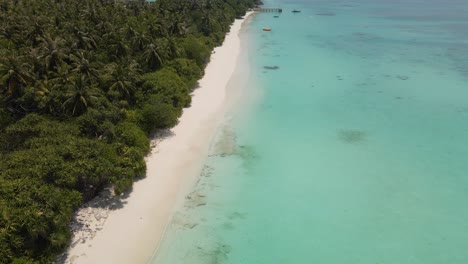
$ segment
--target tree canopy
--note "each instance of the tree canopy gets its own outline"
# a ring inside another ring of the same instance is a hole
[[[182,112],[191,102],[190,93],[203,73],[213,48],[221,44],[232,22],[254,4],[255,0],[159,0],[151,4],[105,0],[1,0],[0,5],[0,263],[51,263],[56,255],[67,247],[71,235],[69,226],[74,210],[83,203],[93,198],[106,186],[112,185],[117,195],[129,189],[135,177],[144,175],[146,169],[144,159],[149,150],[149,136],[158,130],[174,126]]]

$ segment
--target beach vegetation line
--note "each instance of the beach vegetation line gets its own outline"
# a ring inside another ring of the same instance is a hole
[[[0,263],[49,263],[69,245],[71,234],[69,226],[74,211],[110,185],[118,196],[130,189],[135,178],[144,176],[146,168],[144,157],[150,150],[150,137],[162,129],[167,129],[177,124],[183,108],[191,105],[190,95],[208,62],[213,48],[220,45],[235,18],[243,16],[248,9],[254,6],[254,0],[219,0],[201,1],[179,0],[159,0],[151,4],[138,1],[124,2],[105,0],[2,0],[0,4]]]

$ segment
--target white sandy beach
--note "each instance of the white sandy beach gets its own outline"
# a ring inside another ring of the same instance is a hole
[[[222,46],[215,49],[210,61],[205,70],[205,76],[199,81],[200,87],[194,91],[191,108],[185,109],[178,125],[170,130],[166,138],[159,142],[151,142],[156,146],[147,158],[147,174],[145,178],[134,183],[133,189],[128,196],[119,200],[105,201],[97,199],[87,207],[80,209],[77,213],[73,240],[64,263],[98,263],[102,264],[109,263],[115,264],[124,263],[147,263],[153,254],[164,234],[166,227],[170,221],[175,207],[190,190],[199,175],[208,152],[210,143],[226,110],[226,87],[236,68],[241,48],[239,34],[242,24],[246,19],[235,21]],[[249,12],[245,18],[253,13]]]

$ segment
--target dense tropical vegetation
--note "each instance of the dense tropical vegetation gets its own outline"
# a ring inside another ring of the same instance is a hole
[[[212,49],[221,43],[232,22],[254,4],[254,0],[159,0],[152,4],[132,2],[125,3],[106,0],[0,0],[0,263],[49,263],[68,245],[70,237],[69,225],[73,212],[78,206],[94,197],[106,186],[112,185],[117,195],[130,188],[135,177],[145,175],[144,155],[149,151],[149,136],[157,130],[175,126],[183,108],[189,106],[191,101],[190,92],[202,74]]]

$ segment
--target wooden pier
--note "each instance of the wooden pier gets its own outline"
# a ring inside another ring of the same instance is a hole
[[[253,11],[260,12],[268,12],[272,13],[270,12],[282,13],[282,8],[261,8],[257,7],[259,8],[254,8]]]

